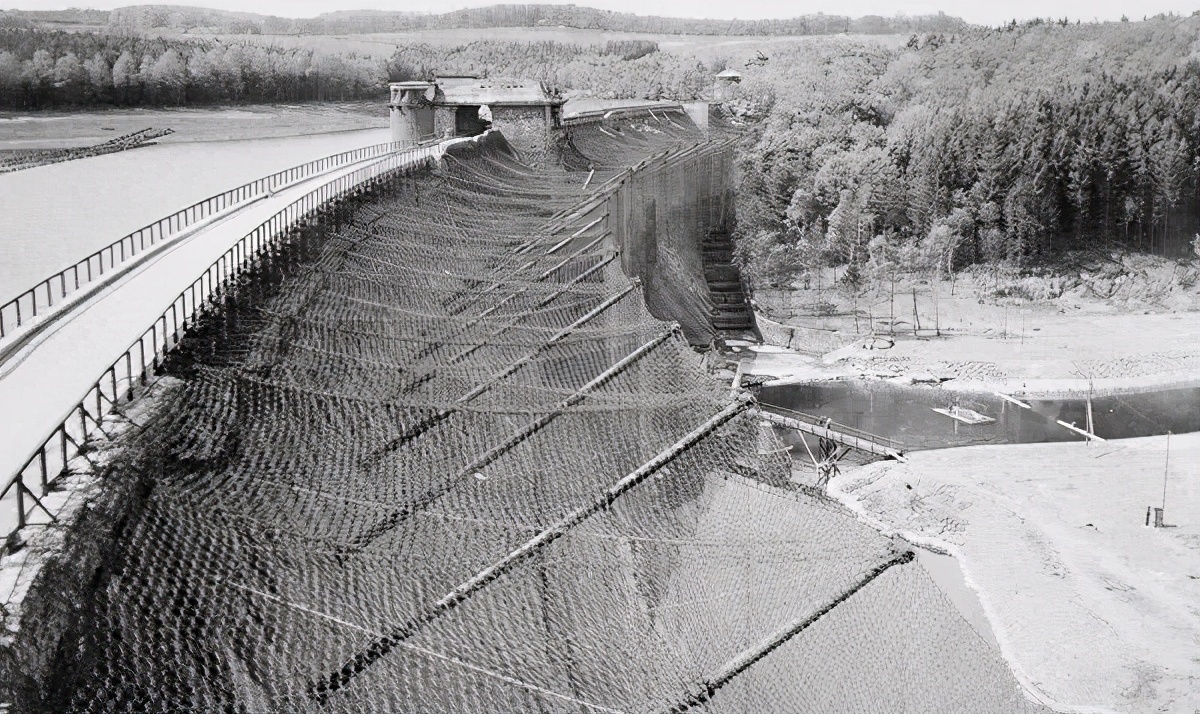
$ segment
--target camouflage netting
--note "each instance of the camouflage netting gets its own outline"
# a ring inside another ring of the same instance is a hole
[[[1031,710],[1002,664],[905,553],[831,504],[790,486],[787,454],[727,385],[713,382],[675,327],[652,317],[609,248],[583,237],[562,247],[545,225],[579,197],[582,175],[526,169],[499,147],[485,142],[424,175],[411,176],[304,232],[189,334],[166,368],[172,385],[142,430],[129,433],[105,474],[111,492],[135,499],[95,572],[81,574],[87,593],[56,644],[50,677],[31,676],[17,685],[17,710],[64,712],[865,712],[1010,712]],[[53,583],[43,583],[30,597],[56,598]]]
[[[714,335],[712,319],[713,303],[705,278],[704,237],[710,233],[729,233],[734,222],[732,192],[732,142],[705,141],[687,114],[680,111],[659,110],[646,115],[620,115],[606,119],[596,119],[570,127],[570,146],[598,159],[586,165],[597,170],[596,182],[623,180],[608,205],[610,213],[608,222],[626,274],[641,281],[645,302],[653,316],[679,323],[685,337],[694,346],[708,346]]]
[[[572,168],[594,168],[599,172],[623,172],[655,153],[667,148],[698,141],[702,136],[694,122],[682,110],[656,110],[646,114],[632,114],[617,112],[607,118],[595,117],[584,120],[567,120],[566,144],[574,151],[563,156],[563,163]]]

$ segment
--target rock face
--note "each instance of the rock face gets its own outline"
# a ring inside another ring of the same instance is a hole
[[[545,166],[548,157],[552,156],[550,151],[553,141],[552,130],[545,107],[518,107],[496,106],[492,108],[493,120],[493,127],[499,129],[518,152],[522,160],[529,165],[539,167]]]

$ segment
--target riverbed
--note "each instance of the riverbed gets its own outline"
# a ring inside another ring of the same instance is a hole
[[[1103,445],[1057,444],[990,445],[910,453],[907,463],[881,462],[848,471],[830,482],[829,493],[874,526],[955,554],[1013,672],[1043,701],[1087,711],[1124,712],[1193,711],[1200,707],[1200,692],[1193,684],[1200,676],[1200,614],[1194,604],[1200,600],[1200,526],[1194,514],[1200,513],[1200,433],[1124,440]],[[1146,510],[1165,505],[1165,528],[1146,527]],[[953,601],[959,588],[949,566],[939,584]],[[979,620],[963,612],[973,625]]]
[[[327,102],[289,105],[271,104],[253,104],[227,107],[147,108],[113,108],[78,111],[47,110],[34,112],[0,111],[0,151],[43,149],[89,146],[147,128],[172,129],[174,133],[161,139],[159,143],[181,143],[276,138],[387,127],[388,123],[387,109],[381,101],[357,101],[353,102]]]

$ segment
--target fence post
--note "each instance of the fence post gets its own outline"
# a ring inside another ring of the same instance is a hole
[[[24,503],[23,482],[23,474],[18,474],[16,484],[17,496],[18,526],[18,530],[25,528],[26,524],[26,519]]]

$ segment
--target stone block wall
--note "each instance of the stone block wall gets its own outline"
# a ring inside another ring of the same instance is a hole
[[[551,127],[547,120],[547,109],[543,107],[515,107],[493,106],[492,110],[493,118],[493,127],[501,131],[509,142],[518,152],[524,162],[532,166],[543,166],[551,152],[552,136]]]

